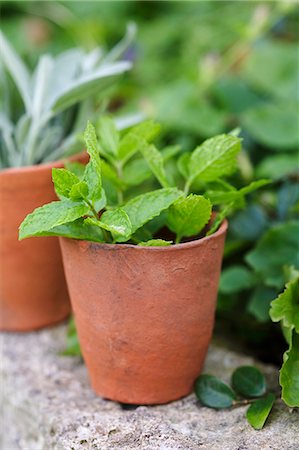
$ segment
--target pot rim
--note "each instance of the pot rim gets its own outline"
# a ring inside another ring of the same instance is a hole
[[[206,241],[213,239],[226,233],[228,227],[228,223],[226,219],[224,219],[220,226],[218,230],[212,234],[208,236],[190,241],[177,244],[173,244],[168,246],[141,246],[133,244],[119,243],[115,244],[90,241],[70,238],[59,236],[59,240],[65,240],[72,241],[79,245],[86,247],[93,246],[93,248],[108,250],[119,250],[133,249],[137,251],[150,251],[154,252],[161,251],[167,251],[182,250],[187,248],[191,248],[197,246]]]
[[[66,161],[70,161],[76,160],[81,157],[83,158],[86,154],[85,150],[69,156],[64,157],[58,160],[37,164],[25,166],[11,167],[7,167],[0,170],[0,176],[3,175],[26,173],[34,171],[41,171],[50,169],[55,168],[61,168]]]

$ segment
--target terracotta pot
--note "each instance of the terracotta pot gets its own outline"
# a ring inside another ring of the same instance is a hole
[[[28,213],[32,212],[35,208],[56,199],[51,176],[51,167],[63,167],[63,161],[53,163],[17,168],[10,168],[0,171],[0,259],[1,263],[0,272],[0,329],[8,331],[28,331],[51,325],[65,319],[70,314],[70,304],[64,274],[58,239],[53,237],[47,238],[32,238],[22,241],[18,241],[18,227]],[[72,158],[83,162],[87,159],[84,153]]]
[[[216,233],[206,238],[167,247],[143,247],[125,244],[101,244],[64,238],[60,238],[65,271],[82,351],[95,392],[103,397],[125,403],[140,404],[151,404],[166,403],[191,393],[195,379],[200,373],[212,334],[215,308],[227,224],[225,221]]]

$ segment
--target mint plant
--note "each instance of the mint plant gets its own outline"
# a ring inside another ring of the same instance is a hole
[[[105,55],[101,49],[97,48],[88,53],[78,48],[69,49],[55,57],[48,55],[41,56],[32,74],[25,64],[6,39],[4,34],[0,32],[0,42],[2,62],[0,66],[0,89],[3,94],[3,99],[1,103],[3,110],[0,115],[0,168],[37,164],[43,162],[56,160],[64,156],[68,152],[75,152],[81,146],[77,135],[93,112],[95,108],[91,99],[95,94],[104,92],[115,83],[119,76],[131,68],[131,63],[127,61],[117,61],[131,42],[134,35],[134,27],[130,26],[123,40],[109,53]],[[11,112],[17,109],[11,107],[15,88],[16,87],[24,107],[18,118],[14,117]],[[9,74],[15,85],[12,85],[6,74]],[[103,97],[99,109],[104,107]]]
[[[265,378],[261,371],[255,367],[251,366],[241,366],[234,371],[231,378],[231,387],[218,378],[208,374],[204,374],[198,377],[195,383],[195,394],[202,404],[213,409],[222,409],[247,405],[250,404],[246,413],[246,417],[251,426],[257,430],[263,427],[271,411],[276,398],[274,394],[268,391]]]
[[[158,150],[152,142],[160,130],[160,126],[152,121],[146,121],[135,126],[123,134],[119,133],[112,119],[105,117],[97,122],[98,140],[95,127],[89,122],[83,136],[90,159],[86,167],[77,164],[66,169],[52,169],[53,181],[59,200],[38,208],[26,217],[20,227],[19,239],[37,236],[61,236],[98,242],[115,243],[127,242],[149,246],[169,245],[174,242],[178,244],[186,238],[196,238],[206,233],[205,228],[212,218],[213,198],[221,197],[222,202],[218,217],[213,223],[208,233],[214,232],[230,209],[244,204],[244,195],[267,182],[262,180],[238,191],[222,178],[230,174],[236,169],[237,163],[236,157],[241,147],[241,139],[231,134],[217,136],[206,141],[189,154],[183,154],[176,162],[183,176],[180,185],[173,186],[165,166],[165,159],[176,156],[177,148]],[[152,176],[160,186],[143,193],[145,181]],[[173,240],[165,240],[159,232],[167,227],[173,235]],[[202,192],[196,193],[190,192],[194,184]],[[214,204],[220,204],[219,198]],[[135,170],[135,180],[132,175]]]

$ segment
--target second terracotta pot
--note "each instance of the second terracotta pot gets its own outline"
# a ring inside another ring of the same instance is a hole
[[[58,239],[54,237],[34,238],[18,241],[18,227],[25,217],[37,207],[57,199],[54,190],[52,180],[52,167],[63,167],[63,161],[24,167],[3,169],[0,173],[0,302],[0,330],[11,331],[29,331],[51,325],[65,319],[70,313],[70,304],[64,274]],[[86,152],[71,158],[81,162],[87,162]]]
[[[100,244],[63,238],[60,239],[66,276],[83,356],[88,369],[92,385],[97,394],[109,399],[132,404],[152,404],[165,403],[179,398],[191,392],[195,380],[201,370],[212,334],[218,285],[227,225],[225,221],[216,233],[202,239],[167,247],[145,247],[123,244]]]

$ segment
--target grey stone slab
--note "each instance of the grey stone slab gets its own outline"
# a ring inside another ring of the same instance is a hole
[[[65,335],[66,329],[64,325],[55,328],[27,334],[12,334],[6,333],[1,335],[1,428],[1,450],[119,450],[123,449],[134,450],[262,450],[299,450],[299,410],[291,411],[279,401],[269,419],[265,428],[259,431],[253,430],[244,418],[246,407],[241,407],[230,410],[216,411],[200,406],[193,394],[183,399],[167,405],[150,407],[141,406],[134,410],[123,410],[119,404],[97,397],[90,388],[86,368],[78,358],[72,358],[59,355],[65,344]],[[210,349],[206,364],[205,371],[219,376],[228,381],[233,369],[240,365],[255,363],[252,359],[227,350],[214,343]],[[271,386],[277,385],[277,371],[269,366],[261,366],[265,373]]]

